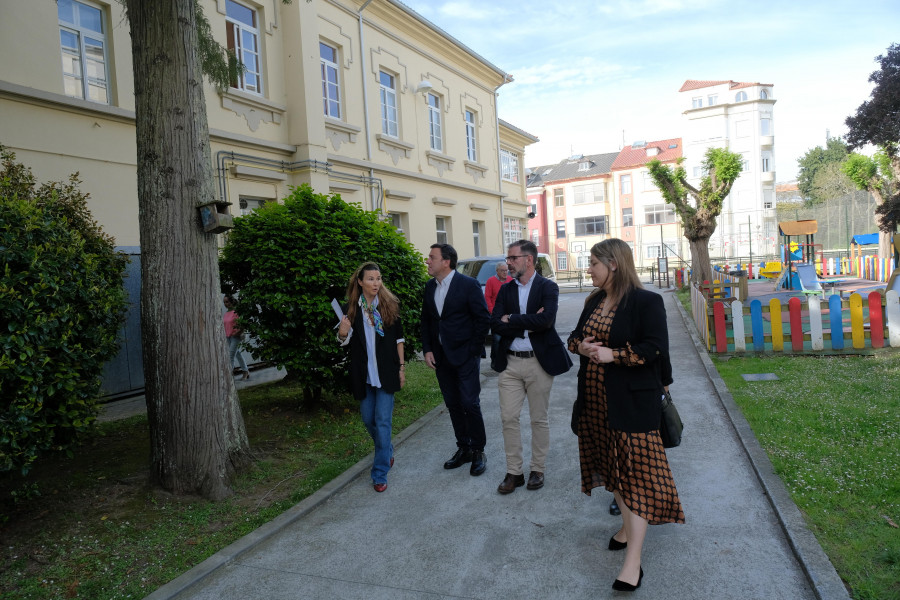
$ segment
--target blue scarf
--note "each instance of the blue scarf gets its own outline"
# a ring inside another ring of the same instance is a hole
[[[383,321],[377,309],[378,301],[377,295],[370,308],[367,302],[365,296],[361,294],[360,299],[360,303],[363,309],[369,316],[373,324],[377,334],[382,337],[385,335]]]

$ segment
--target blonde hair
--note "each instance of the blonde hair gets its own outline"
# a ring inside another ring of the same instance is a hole
[[[627,243],[617,238],[609,238],[594,245],[591,249],[591,254],[606,266],[610,271],[609,275],[612,279],[607,293],[610,301],[609,306],[616,305],[634,288],[643,288],[635,269],[632,251]],[[598,289],[591,293],[586,301],[586,303],[602,291]]]
[[[354,321],[359,305],[359,299],[362,294],[361,283],[367,271],[377,271],[381,274],[381,270],[377,263],[369,261],[360,265],[351,276],[347,286],[346,295],[348,299],[348,305],[347,316],[351,323]],[[377,295],[378,299],[378,311],[386,327],[392,325],[399,315],[399,300],[383,283]]]

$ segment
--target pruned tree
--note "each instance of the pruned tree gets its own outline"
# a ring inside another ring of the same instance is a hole
[[[870,75],[869,82],[875,83],[870,98],[858,107],[855,114],[847,118],[848,133],[846,137],[849,147],[854,150],[870,144],[881,149],[872,159],[857,154],[846,163],[845,170],[857,186],[872,193],[878,203],[876,210],[879,218],[879,253],[883,258],[891,255],[889,235],[896,231],[900,220],[900,192],[896,183],[900,180],[900,44],[891,44],[886,54],[875,57],[881,68]]]
[[[655,160],[646,163],[651,176],[667,203],[673,205],[682,222],[683,234],[690,244],[692,267],[692,282],[712,281],[712,270],[709,255],[709,241],[716,228],[717,222],[724,201],[742,170],[742,159],[740,155],[721,148],[709,148],[706,153],[702,165],[705,173],[698,189],[688,183],[682,157],[674,168]]]
[[[201,30],[205,23],[195,0],[124,0],[131,33],[136,107],[137,164],[142,287],[141,294],[142,341],[147,405],[151,439],[151,477],[161,487],[176,493],[199,494],[216,500],[229,494],[230,475],[248,460],[249,445],[228,359],[221,316],[217,237],[200,228],[197,205],[216,199],[203,84],[203,61],[227,58],[227,54],[210,47],[201,48]]]

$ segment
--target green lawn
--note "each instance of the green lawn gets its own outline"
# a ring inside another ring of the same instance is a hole
[[[317,490],[372,451],[372,443],[359,418],[357,403],[348,397],[330,398],[328,409],[301,407],[302,392],[297,384],[282,382],[245,389],[239,394],[256,463],[234,482],[235,495],[217,504],[196,498],[178,498],[148,487],[149,440],[145,416],[106,424],[70,458],[59,456],[39,460],[27,478],[6,474],[0,478],[0,598],[37,599],[87,598],[91,600],[141,598],[244,535],[267,523]],[[443,401],[433,373],[422,362],[409,362],[407,387],[395,396],[394,432],[401,431]]]

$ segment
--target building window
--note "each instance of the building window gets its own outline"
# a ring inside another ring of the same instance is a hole
[[[760,91],[760,92],[759,98],[763,100],[768,99],[768,94],[766,90],[764,89]]]
[[[591,163],[587,161],[583,161],[585,162],[580,162],[578,167],[578,171],[586,171],[590,169],[591,165]]]
[[[592,184],[576,186],[573,187],[574,195],[574,204],[581,204],[605,201],[605,184],[600,183],[598,184]]]
[[[473,236],[474,252],[474,256],[479,256],[482,254],[480,246],[480,238],[482,226],[479,221],[473,221]]]
[[[554,204],[556,207],[560,207],[564,206],[565,202],[564,197],[564,188],[555,188],[554,191]]]
[[[500,150],[501,173],[502,179],[513,182],[518,182],[518,171],[519,173],[518,156],[516,153],[503,149]]]
[[[709,95],[707,99],[708,105],[708,106],[712,106],[716,105],[718,101],[717,99],[717,95]]]
[[[702,106],[702,97],[694,97],[696,98],[692,98],[692,108],[696,109],[697,108],[701,108]]]
[[[736,94],[735,98],[735,102],[742,102],[747,101],[748,97],[746,92],[745,91],[741,91]]]
[[[449,244],[448,238],[449,239],[448,235],[447,224],[448,219],[445,217],[436,217],[436,237],[437,243],[442,244]]]
[[[587,269],[590,265],[590,254],[587,252],[581,252],[576,257],[576,269],[581,270]]]
[[[258,16],[256,11],[232,0],[226,0],[226,21],[227,47],[242,62],[246,69],[231,82],[232,87],[256,94],[262,94],[260,70]]]
[[[515,242],[522,239],[523,224],[522,220],[508,217],[504,217],[504,246],[506,247]]]
[[[750,167],[749,156],[749,152],[740,152],[741,158],[742,172],[749,172]]]
[[[535,245],[539,247],[540,245],[540,237],[539,230],[536,229],[531,231],[531,240]]]
[[[388,214],[390,219],[393,226],[397,232],[405,236],[405,231],[404,222],[406,217],[405,213],[396,213],[392,212]]]
[[[648,171],[643,171],[642,174],[643,181],[644,191],[652,191],[658,189],[653,179]]]
[[[567,256],[565,252],[559,252],[557,255],[557,271],[565,271],[568,269],[567,260]]]
[[[560,239],[566,237],[565,220],[556,220],[556,237]]]
[[[467,155],[469,161],[477,162],[476,139],[476,124],[475,113],[470,110],[465,110],[466,139]]]
[[[669,204],[656,204],[654,205],[647,205],[645,208],[645,223],[649,225],[665,223],[671,223],[675,222],[675,216],[674,207]]]
[[[338,53],[337,49],[320,41],[321,76],[324,112],[326,116],[337,119],[341,119],[340,98],[339,72],[338,65]]]
[[[760,118],[760,134],[764,136],[772,135],[772,131],[771,120],[770,118]]]
[[[398,124],[398,116],[397,99],[395,83],[395,77],[384,71],[379,72],[382,133],[392,137],[399,137]]]
[[[65,95],[107,104],[109,100],[109,88],[107,68],[105,22],[103,12],[95,6],[73,0],[58,0],[58,14]]]
[[[259,208],[268,201],[273,201],[259,198],[245,197],[241,196],[239,199],[240,216],[245,216],[249,214],[253,211]]]
[[[633,227],[633,219],[632,208],[622,208],[622,227]]]
[[[442,135],[441,104],[440,97],[429,92],[426,97],[428,112],[429,132],[430,148],[438,152],[443,152]]]
[[[574,218],[575,232],[575,236],[581,236],[607,234],[609,233],[608,224],[608,218],[605,214],[601,216],[594,216],[578,218]]]
[[[766,156],[761,157],[761,171],[765,173],[770,171],[770,157]]]
[[[620,175],[620,193],[624,195],[625,194],[632,194],[631,175],[629,174],[627,175]]]

